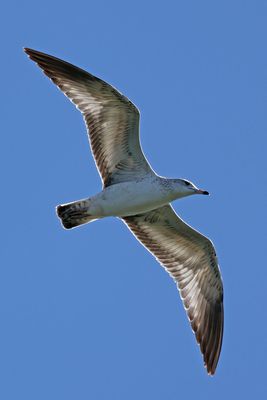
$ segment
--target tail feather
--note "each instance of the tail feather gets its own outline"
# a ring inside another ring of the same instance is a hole
[[[76,227],[80,225],[88,223],[98,219],[98,217],[90,214],[88,210],[89,208],[88,204],[88,200],[79,201],[66,204],[57,206],[56,209],[57,214],[60,219],[62,224],[64,228],[69,229]]]

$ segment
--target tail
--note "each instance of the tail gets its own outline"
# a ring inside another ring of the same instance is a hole
[[[56,209],[57,214],[60,219],[62,224],[64,228],[69,229],[91,222],[100,218],[96,216],[89,213],[90,204],[90,200],[83,200],[57,206]]]

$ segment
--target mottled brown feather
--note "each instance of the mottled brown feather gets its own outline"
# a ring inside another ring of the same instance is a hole
[[[209,239],[199,233],[183,222],[176,214],[170,205],[168,205],[146,213],[122,218],[135,236],[156,258],[173,278],[177,284],[192,328],[195,333],[196,339],[200,346],[207,372],[214,375],[220,354],[223,335],[223,322],[224,318],[223,307],[223,287],[214,247]]]
[[[139,112],[135,105],[113,87],[102,80],[83,70],[71,64],[57,58],[32,49],[24,48],[26,53],[76,106],[82,112],[86,125],[93,155],[98,169],[105,187],[116,183],[134,180],[137,175],[140,177],[150,174],[154,174],[142,151],[139,138]]]

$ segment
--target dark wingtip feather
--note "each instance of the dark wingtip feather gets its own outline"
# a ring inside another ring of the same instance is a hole
[[[218,302],[214,303],[204,302],[202,310],[201,315],[195,315],[195,317],[189,313],[190,309],[187,312],[191,325],[197,341],[200,347],[203,357],[204,365],[206,369],[208,374],[212,376],[215,374],[220,355],[222,345],[223,333],[224,318],[223,307],[223,302]]]
[[[67,77],[72,80],[78,79],[91,79],[98,80],[98,79],[84,70],[72,64],[51,55],[32,49],[25,47],[24,51],[32,61],[36,62],[39,66],[49,78],[54,79],[58,77]]]
[[[224,318],[223,311],[223,303],[215,305],[208,324],[208,329],[205,335],[200,342],[200,348],[203,342],[205,343],[204,350],[202,347],[201,349],[203,353],[204,364],[207,370],[207,373],[211,376],[215,374],[222,346]]]
[[[32,56],[30,55],[34,56],[34,54],[44,54],[36,50],[25,47],[23,49],[26,54],[30,57]]]

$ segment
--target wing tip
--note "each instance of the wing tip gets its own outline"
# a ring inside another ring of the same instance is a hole
[[[223,301],[219,302],[219,301],[212,305],[207,302],[200,318],[196,314],[195,317],[187,310],[187,315],[191,325],[192,330],[195,335],[196,340],[200,348],[203,357],[204,365],[209,376],[213,376],[215,374],[219,359],[221,351],[223,338],[224,319]]]
[[[29,58],[30,59],[35,62],[40,66],[40,63],[44,57],[50,58],[54,58],[53,57],[46,54],[33,49],[27,47],[23,47],[23,50]]]
[[[36,54],[41,53],[33,49],[27,47],[23,47],[23,50],[30,58],[35,52]]]
[[[203,336],[200,340],[200,348],[203,355],[204,365],[207,371],[208,375],[212,376],[215,374],[219,359],[222,347],[223,336],[224,322],[224,315],[223,302],[219,302],[221,303],[217,303],[212,320],[212,325],[209,325],[210,330],[209,335],[207,340],[206,338],[206,344]],[[203,343],[205,344],[204,348],[201,348]]]

